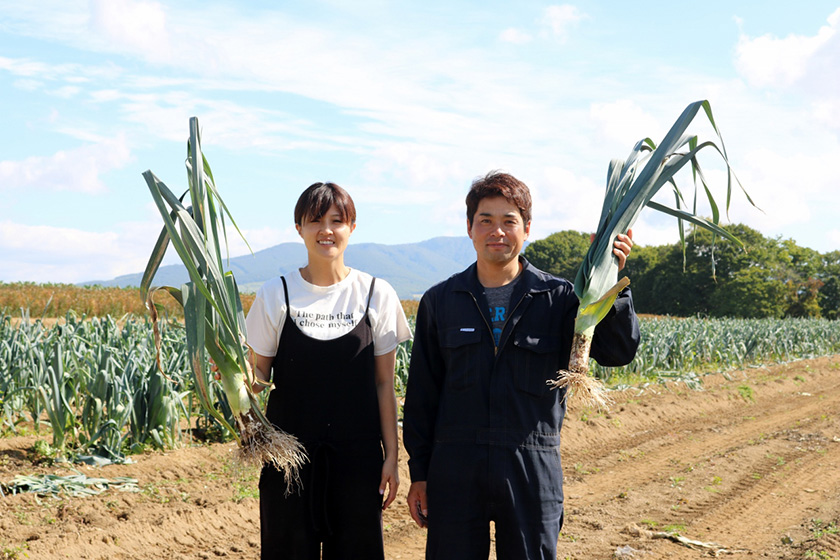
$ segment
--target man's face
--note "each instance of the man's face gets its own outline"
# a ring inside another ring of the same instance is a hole
[[[468,233],[473,242],[477,255],[477,260],[490,264],[504,265],[517,258],[529,234],[530,222],[525,224],[517,207],[502,197],[482,198],[473,219],[472,226],[468,226]]]

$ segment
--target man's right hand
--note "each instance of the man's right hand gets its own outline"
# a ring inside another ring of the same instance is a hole
[[[419,527],[424,528],[428,527],[428,522],[427,517],[428,513],[427,506],[426,481],[418,481],[412,483],[408,493],[407,502],[410,510],[410,514]]]

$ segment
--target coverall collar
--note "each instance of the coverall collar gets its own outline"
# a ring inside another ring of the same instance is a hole
[[[512,300],[517,300],[525,293],[536,293],[549,291],[550,287],[546,281],[544,274],[532,265],[520,254],[519,261],[523,266],[522,270],[518,278],[517,283],[512,296]],[[477,265],[475,262],[462,273],[455,277],[455,283],[453,287],[455,291],[464,291],[473,294],[476,298],[484,293],[485,289],[478,280]]]

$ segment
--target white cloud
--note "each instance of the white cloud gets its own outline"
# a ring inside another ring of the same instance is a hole
[[[45,64],[31,61],[26,59],[16,59],[0,57],[0,69],[4,70],[16,76],[31,77],[37,76],[40,77],[48,73],[48,70],[53,70],[58,67],[51,67]]]
[[[182,53],[175,50],[170,39],[165,10],[160,3],[141,0],[93,0],[91,4],[92,16],[90,20],[91,30],[109,43],[115,49],[142,53],[146,59],[156,62],[168,62],[175,56]]]
[[[568,38],[569,31],[583,19],[586,17],[577,7],[569,4],[555,5],[547,7],[544,11],[541,22],[548,30],[553,37],[563,42]]]
[[[18,79],[13,82],[13,86],[19,89],[26,91],[35,91],[39,89],[43,86],[43,82],[37,80],[29,79]]]
[[[554,232],[564,230],[573,230],[586,232],[596,230],[605,187],[589,178],[579,176],[571,170],[557,166],[546,166],[530,178],[525,175],[518,177],[528,184],[532,197],[533,208],[531,240],[540,239]]]
[[[113,232],[98,233],[69,228],[62,228],[43,225],[33,226],[7,221],[0,221],[0,274],[3,281],[25,281],[71,283],[97,279],[102,280],[143,269],[156,237],[154,227],[145,227],[143,237],[136,237],[132,234],[128,238],[149,240],[146,254],[135,252],[133,257],[121,244],[121,236]]]
[[[131,160],[131,154],[124,135],[118,135],[117,137],[103,140],[99,143],[87,145],[70,150],[61,150],[50,156],[31,156],[21,161],[0,161],[0,189],[24,188],[51,191],[68,191],[90,193],[102,192],[107,188],[100,178],[102,174],[114,169],[119,169]]]
[[[758,212],[746,203],[740,193],[734,193],[731,214],[732,221],[748,223],[766,233],[783,233],[788,226],[808,223],[819,208],[814,206],[815,201],[836,199],[836,177],[824,170],[826,162],[840,160],[840,148],[836,145],[815,153],[800,152],[786,153],[764,147],[756,148],[740,156],[741,166],[737,171],[740,179],[763,212]],[[721,179],[715,179],[716,184],[721,184]]]
[[[149,136],[181,143],[185,137],[188,119],[193,116],[199,116],[203,140],[207,146],[222,147],[237,151],[254,148],[269,152],[305,149],[316,151],[348,150],[354,152],[370,149],[371,145],[357,136],[336,133],[320,123],[315,123],[299,116],[264,106],[243,105],[230,100],[218,100],[209,95],[196,94],[183,90],[171,92],[127,93],[110,90],[96,94],[99,101],[117,103],[125,121],[130,122],[137,129],[143,129]]]
[[[598,124],[603,138],[625,147],[628,154],[635,143],[655,131],[662,130],[658,120],[650,113],[646,111],[635,102],[627,99],[620,99],[613,102],[605,103],[595,103],[590,106],[590,116],[593,121]],[[658,142],[659,138],[654,138],[654,142]]]
[[[815,122],[836,130],[840,130],[840,94],[834,99],[822,99],[814,102],[811,107],[811,114]]]
[[[85,29],[89,17],[87,13],[89,0],[42,0],[38,2],[19,2],[12,0],[0,3],[3,13],[3,27],[11,33],[61,41],[69,39]]]
[[[533,37],[528,33],[516,28],[510,28],[503,30],[499,37],[501,41],[516,44],[524,44],[532,41]]]
[[[481,50],[456,48],[452,45],[409,40],[384,48],[372,34],[348,36],[323,26],[318,27],[275,12],[263,12],[260,20],[248,19],[216,6],[195,14],[169,7],[164,14],[156,4],[121,1],[129,14],[138,9],[140,19],[151,19],[153,31],[172,51],[191,55],[155,58],[153,62],[176,71],[181,78],[126,75],[120,68],[63,69],[18,61],[14,68],[40,77],[60,74],[65,80],[82,76],[90,79],[86,86],[94,103],[119,103],[125,119],[143,125],[152,136],[181,141],[183,120],[198,113],[228,145],[363,151],[374,149],[365,139],[372,135],[387,135],[450,147],[455,143],[475,146],[475,151],[503,142],[517,150],[532,151],[549,132],[552,121],[569,123],[562,115],[557,116],[556,99],[576,81],[557,71],[535,80],[531,72],[511,61],[503,63]],[[325,102],[326,114],[338,114],[343,123],[352,118],[352,130],[337,135],[321,112],[310,111],[313,121],[230,102],[208,101],[222,92],[241,89],[264,93],[278,92],[309,99],[310,105]],[[82,31],[66,42],[78,48],[118,52],[145,60],[157,55],[136,38],[118,36],[126,20],[102,3],[94,3],[90,21],[113,35],[97,39]],[[545,13],[549,27],[559,32],[579,16],[571,6],[554,6]],[[59,38],[74,33],[53,31]],[[549,114],[546,105],[556,106]]]
[[[117,52],[155,62],[181,73],[180,84],[200,87],[287,92],[350,110],[379,122],[389,122],[393,115],[417,114],[412,124],[421,123],[450,109],[476,111],[476,98],[491,99],[500,92],[511,92],[517,88],[503,85],[517,78],[503,72],[489,84],[486,79],[498,71],[498,59],[476,50],[466,51],[447,44],[432,44],[420,38],[384,48],[373,35],[361,34],[351,35],[274,12],[265,12],[260,19],[248,19],[214,6],[197,13],[170,8],[163,14],[158,5],[120,0],[115,8],[103,1],[93,4],[91,24],[108,32],[97,38],[80,30],[67,42],[78,48]],[[124,30],[130,20],[118,15],[124,5],[128,14],[136,11],[154,23],[150,36],[163,42],[178,56],[159,56],[155,45],[151,47]],[[63,75],[78,75],[80,71],[22,61],[10,61],[18,73],[41,77],[63,71]],[[172,78],[121,75],[125,89],[171,86],[180,81]],[[560,30],[563,10],[549,10],[550,28]],[[543,79],[540,84],[544,91],[554,93],[546,82],[563,81],[561,75],[549,80]],[[113,91],[96,94],[98,99],[112,99]],[[51,33],[61,37],[74,31],[53,29]],[[528,99],[519,99],[518,106],[528,106]],[[400,126],[391,126],[390,133],[401,130]],[[490,113],[494,107],[488,107],[481,113]],[[429,60],[442,61],[431,66]]]
[[[102,252],[104,247],[113,247],[116,236],[111,233],[101,234],[66,228],[61,228],[50,226],[31,226],[13,223],[9,221],[2,221],[0,225],[0,244],[8,251],[21,251],[44,254],[59,260],[73,260],[68,253],[68,248],[72,248],[72,253],[76,256],[88,256],[94,253]]]
[[[81,88],[77,86],[71,86],[63,86],[49,92],[50,94],[60,98],[64,98],[68,99],[74,97],[80,93]]]
[[[738,40],[735,63],[739,71],[750,83],[759,87],[783,88],[798,85],[806,91],[814,87],[819,91],[832,91],[837,94],[838,74],[837,69],[840,65],[840,35],[837,30],[840,25],[840,7],[828,17],[828,24],[823,26],[812,36],[791,34],[783,38],[767,35],[753,38],[743,35]]]
[[[792,36],[785,39],[780,39],[767,35],[753,39],[742,36],[737,47],[737,55],[736,64],[741,74],[745,76],[750,83],[759,87],[770,86],[789,86],[803,76],[806,71],[806,64],[820,45],[819,38],[813,37]]]
[[[121,76],[123,70],[111,64],[100,65],[64,64],[52,64],[31,60],[27,58],[10,58],[0,57],[0,72],[6,72],[18,78],[11,82],[15,88],[25,91],[35,92],[43,90],[50,95],[65,98],[75,97],[84,90],[81,88],[95,80],[104,80],[112,83]]]
[[[454,181],[464,180],[469,177],[458,159],[453,159],[452,154],[447,154],[447,148],[409,143],[394,143],[381,146],[371,154],[362,174],[369,183],[382,185],[387,188],[393,185],[401,185],[400,189],[389,193],[388,199],[398,204],[414,201],[418,202],[415,193],[429,187],[450,184]]]
[[[821,84],[810,89],[824,93],[803,103],[776,102],[787,110],[772,115],[763,99],[742,80],[723,81],[718,77],[658,66],[656,58],[644,59],[624,74],[608,73],[582,65],[546,65],[505,44],[552,38],[561,43],[586,16],[569,4],[548,7],[530,26],[504,29],[490,45],[466,44],[450,30],[440,29],[433,42],[419,33],[385,44],[375,26],[357,30],[331,26],[329,19],[290,15],[277,8],[258,12],[259,17],[213,2],[195,13],[178,4],[120,0],[114,4],[77,2],[74,9],[46,0],[46,9],[31,11],[30,36],[50,37],[51,44],[65,46],[57,60],[86,60],[93,65],[54,65],[0,57],[0,68],[25,87],[70,92],[65,85],[82,88],[73,100],[91,102],[113,121],[132,123],[132,145],[141,140],[152,146],[161,138],[183,144],[187,116],[201,116],[208,151],[219,146],[265,152],[299,149],[310,162],[322,159],[341,172],[352,168],[360,177],[353,196],[385,213],[408,203],[429,214],[411,235],[438,235],[451,223],[452,231],[463,234],[463,196],[471,178],[494,168],[507,168],[531,185],[535,195],[535,234],[565,229],[591,230],[597,222],[608,159],[626,156],[635,141],[648,134],[657,142],[681,109],[695,96],[721,99],[712,104],[741,178],[762,207],[767,196],[783,203],[781,187],[789,178],[759,169],[826,141],[824,127],[840,124],[840,100]],[[105,161],[91,146],[88,153],[72,151],[59,163],[58,155],[0,164],[0,189],[12,187],[8,176],[25,185],[69,184],[77,190],[101,188]],[[837,79],[836,16],[822,31],[789,43],[770,37],[770,49],[797,49],[805,70],[786,88],[803,90],[820,78],[819,65],[834,72],[822,71],[822,83]],[[742,37],[738,63],[744,77],[785,85],[787,62],[767,60],[757,39]],[[825,184],[834,152],[825,148],[821,158],[799,162],[811,170],[810,184]],[[255,249],[282,242],[284,232],[268,227],[245,232]],[[642,217],[642,225],[652,224],[644,245],[661,235],[677,235],[672,220]],[[92,157],[94,173],[84,165],[60,178],[61,162]],[[62,132],[99,146],[99,140],[86,138],[85,125],[60,123]],[[789,218],[808,219],[807,208],[790,204]],[[747,154],[763,143],[775,151],[750,160]],[[743,199],[732,203],[757,215]],[[126,60],[124,68],[102,60]],[[730,82],[748,90],[731,93]],[[635,69],[651,68],[652,77]],[[808,133],[791,134],[798,126]],[[33,176],[52,169],[46,178]],[[642,88],[635,78],[648,79]]]
[[[113,77],[117,68],[111,66],[87,66],[79,64],[51,64],[24,58],[14,58],[0,57],[0,69],[16,76],[41,81],[48,81],[63,80],[74,83],[86,82],[93,77]]]
[[[0,281],[25,281],[73,283],[111,279],[121,275],[138,273],[144,270],[162,227],[157,211],[150,202],[144,208],[144,217],[148,217],[147,221],[121,222],[114,231],[96,232],[73,228],[21,224],[7,220],[0,221]],[[300,241],[292,225],[286,229],[266,228],[245,229],[243,233],[254,252],[285,242]],[[233,227],[228,230],[230,257],[249,254],[248,248]],[[162,265],[176,264],[181,262],[171,245]]]

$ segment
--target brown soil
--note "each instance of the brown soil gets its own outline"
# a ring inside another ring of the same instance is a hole
[[[565,467],[567,520],[560,538],[558,558],[589,559],[629,558],[685,559],[724,554],[729,558],[840,558],[840,356],[812,360],[705,377],[705,391],[690,391],[681,386],[629,390],[619,394],[609,414],[572,407],[564,431],[563,454]],[[259,556],[258,506],[255,471],[234,468],[230,444],[189,446],[176,451],[138,456],[135,464],[78,469],[89,477],[135,477],[143,491],[135,494],[109,490],[97,496],[53,498],[22,494],[0,498],[0,557],[42,559],[204,559],[220,557],[255,559]],[[411,522],[404,502],[409,477],[402,454],[400,499],[384,513],[387,558],[422,559],[425,533]],[[0,481],[8,483],[17,474],[49,473],[70,474],[68,468],[33,466],[31,447],[36,435],[0,439]],[[659,537],[674,531],[691,540],[717,544],[716,548],[699,550]]]

